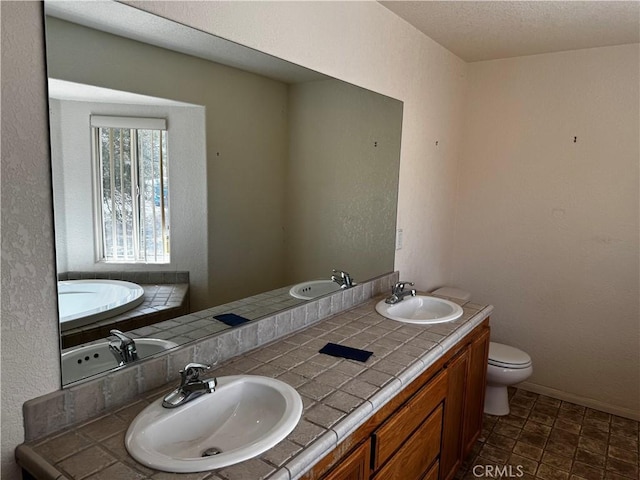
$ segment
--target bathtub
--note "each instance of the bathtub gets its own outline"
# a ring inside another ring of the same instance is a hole
[[[115,316],[134,308],[142,303],[144,292],[143,288],[133,283],[116,280],[71,280],[58,282],[58,299],[60,326],[61,332],[87,325],[97,321]]]

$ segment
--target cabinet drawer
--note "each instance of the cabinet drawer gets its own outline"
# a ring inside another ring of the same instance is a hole
[[[405,404],[384,424],[374,433],[375,442],[374,471],[381,467],[393,453],[404,444],[406,440],[429,415],[445,398],[447,389],[447,372],[443,371],[420,390]]]
[[[375,480],[419,480],[424,478],[429,467],[437,457],[439,453],[442,429],[442,417],[443,409],[441,404],[436,410],[409,438],[392,458],[375,476]],[[437,478],[437,466],[435,472]]]
[[[423,480],[436,480],[438,479],[439,471],[439,462],[436,462],[428,472],[423,478]]]

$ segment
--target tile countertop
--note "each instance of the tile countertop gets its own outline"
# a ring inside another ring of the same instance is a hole
[[[140,464],[129,456],[124,446],[124,437],[129,424],[146,405],[174,388],[172,384],[144,395],[130,405],[56,434],[18,447],[16,455],[20,463],[41,478],[82,480],[121,479],[255,480],[291,480],[299,478],[340,442],[354,431],[395,395],[438,359],[441,355],[490,315],[494,307],[461,302],[464,312],[462,317],[454,322],[425,326],[402,323],[387,319],[378,314],[374,308],[381,296],[220,365],[211,374],[217,376],[251,374],[278,378],[296,388],[303,400],[304,410],[299,424],[285,440],[256,458],[214,471],[189,474],[174,474],[155,471]],[[365,363],[333,357],[317,353],[328,341],[375,352]]]

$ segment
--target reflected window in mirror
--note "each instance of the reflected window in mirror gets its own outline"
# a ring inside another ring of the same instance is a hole
[[[166,120],[160,119],[91,116],[91,122],[94,145],[93,154],[97,173],[96,238],[101,239],[99,243],[99,260],[109,263],[169,263],[169,198]]]

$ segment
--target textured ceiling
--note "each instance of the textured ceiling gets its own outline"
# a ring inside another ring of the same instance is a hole
[[[381,1],[380,3],[459,57],[469,62],[578,49],[640,42],[640,1],[601,1]]]

